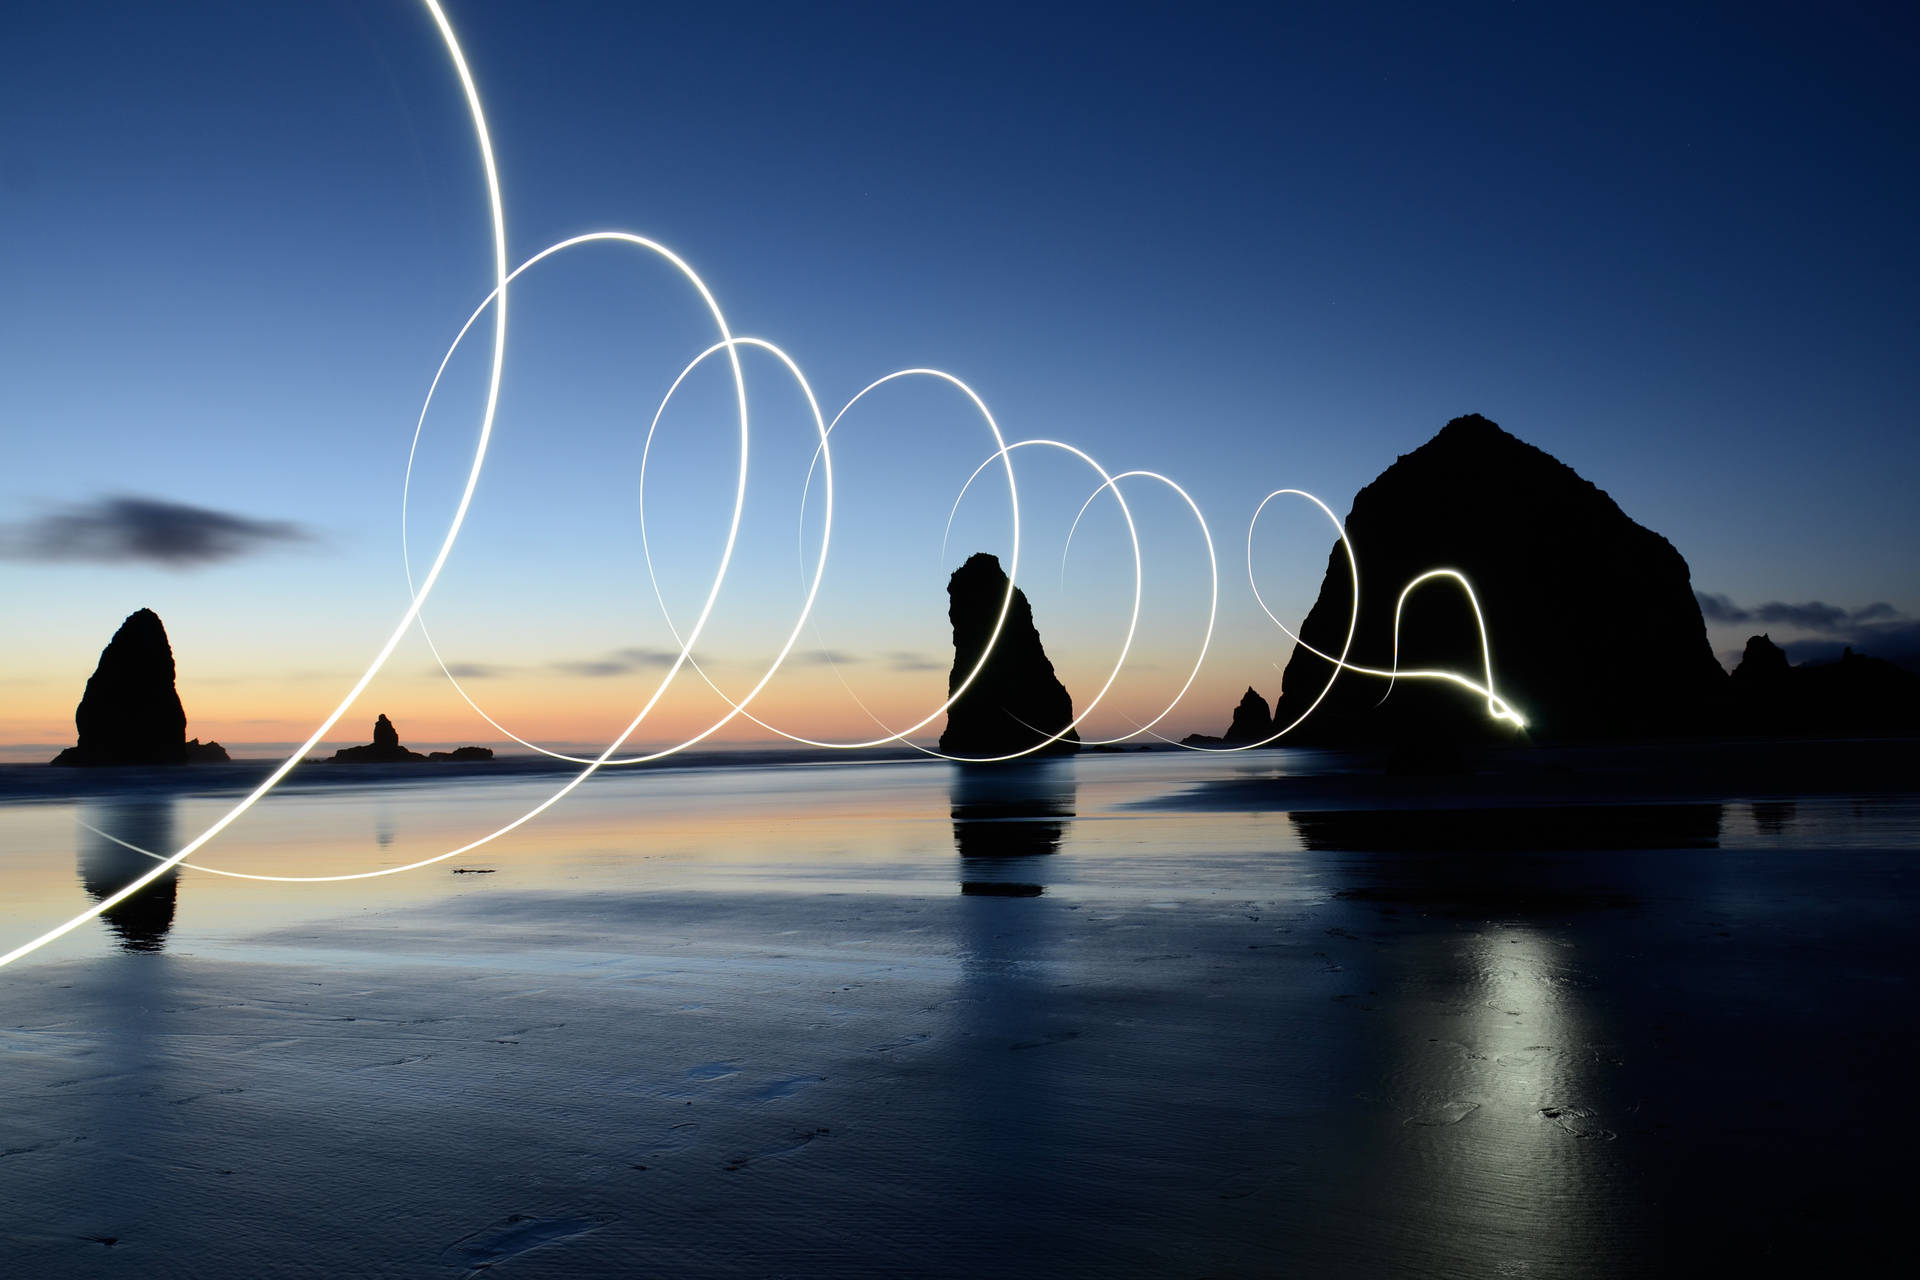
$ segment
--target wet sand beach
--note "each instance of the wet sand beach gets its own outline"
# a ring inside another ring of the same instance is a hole
[[[382,880],[306,886],[223,880],[192,870],[0,974],[0,1226],[11,1274],[27,1276],[1620,1276],[1854,1266],[1899,1240],[1911,1179],[1899,1125],[1914,1065],[1920,802],[1885,743],[1831,747],[1797,792],[1746,769],[1640,764],[1641,789],[1593,759],[1560,762],[1533,782],[1384,780],[1339,757],[1287,751],[1225,761],[1164,754],[1093,756],[992,773],[917,762],[694,769],[596,779],[539,823],[458,861]],[[507,774],[325,785],[275,798],[209,851],[216,866],[282,874],[394,865],[457,843],[546,793],[550,777]],[[1,919],[14,940],[67,916],[140,860],[75,821],[155,846],[192,835],[223,806],[186,785],[145,784],[0,804]]]

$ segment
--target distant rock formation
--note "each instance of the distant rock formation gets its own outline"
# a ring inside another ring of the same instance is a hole
[[[1218,737],[1198,733],[1189,735],[1182,741],[1184,745],[1202,746],[1239,745],[1260,742],[1271,736],[1275,727],[1268,703],[1250,686],[1232,714],[1232,722],[1224,735]]]
[[[226,752],[216,743],[186,742],[186,716],[175,686],[176,666],[164,626],[153,610],[143,608],[128,616],[103,651],[75,713],[79,744],[60,753],[51,763],[66,766],[165,765],[228,759]]]
[[[1629,519],[1609,496],[1570,468],[1476,414],[1455,419],[1426,444],[1401,458],[1357,494],[1346,523],[1361,578],[1359,621],[1349,662],[1380,669],[1391,667],[1394,603],[1407,582],[1430,568],[1457,568],[1472,582],[1488,627],[1497,690],[1528,719],[1532,735],[1548,739],[1684,735],[1723,727],[1729,680],[1713,656],[1685,560],[1664,538]],[[1305,741],[1397,745],[1495,740],[1510,736],[1486,715],[1484,700],[1457,686],[1435,681],[1399,681],[1388,697],[1385,680],[1345,672],[1295,736]],[[1400,667],[1443,669],[1482,679],[1478,632],[1463,593],[1445,579],[1423,584],[1407,601],[1401,628]],[[1345,552],[1335,543],[1318,598],[1300,630],[1304,642],[1327,653],[1340,652],[1350,615],[1350,580]],[[1284,724],[1304,713],[1325,686],[1332,665],[1297,645],[1288,664],[1275,720]]]
[[[329,763],[353,763],[456,762],[491,760],[494,752],[489,748],[470,746],[461,747],[449,752],[435,752],[425,755],[409,750],[400,744],[396,728],[384,713],[378,716],[373,729],[373,741],[368,744],[336,750]]]
[[[1000,756],[1030,748],[1073,721],[1072,701],[1045,654],[1024,592],[1015,589],[1000,635],[982,671],[949,710],[947,727],[939,741],[939,749],[946,754],[974,758]],[[978,552],[951,575],[948,588],[955,657],[948,684],[950,696],[979,662],[1006,594],[1008,580],[995,555]],[[1079,750],[1078,732],[1070,731],[1035,755],[1068,755]]]
[[[379,763],[425,761],[428,757],[407,749],[399,743],[397,731],[387,716],[383,713],[378,716],[373,729],[373,741],[369,744],[337,750],[331,759],[332,763]]]
[[[1742,660],[1731,676],[1736,724],[1749,732],[1765,734],[1864,733],[1900,732],[1920,728],[1920,676],[1890,662],[1845,650],[1838,661],[1790,666],[1784,651],[1764,634],[1748,639]]]
[[[487,761],[493,759],[494,753],[491,748],[470,745],[457,748],[449,752],[429,752],[426,758],[431,762],[464,762]]]

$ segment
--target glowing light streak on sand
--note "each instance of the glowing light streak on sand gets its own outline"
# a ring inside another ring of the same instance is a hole
[[[445,46],[465,96],[487,182],[495,286],[461,328],[436,371],[416,421],[401,504],[403,564],[411,593],[408,607],[368,667],[308,738],[232,808],[172,855],[147,850],[82,821],[79,825],[114,843],[153,858],[156,866],[69,920],[0,956],[0,967],[26,956],[132,897],[170,870],[183,866],[231,878],[287,883],[340,882],[401,874],[468,853],[524,825],[564,798],[600,768],[657,761],[696,745],[741,716],[795,743],[852,751],[901,743],[943,759],[965,762],[1004,762],[1039,752],[1074,730],[1099,707],[1124,669],[1136,636],[1142,600],[1143,567],[1138,531],[1118,481],[1142,477],[1168,485],[1186,503],[1198,522],[1210,557],[1211,597],[1206,631],[1193,668],[1175,698],[1152,719],[1124,736],[1090,742],[1099,746],[1149,732],[1185,698],[1205,662],[1217,621],[1219,589],[1216,551],[1204,515],[1189,493],[1163,474],[1135,470],[1113,475],[1082,450],[1060,441],[1037,439],[1008,443],[981,397],[954,375],[928,368],[901,370],[868,384],[825,424],[814,392],[796,363],[770,341],[734,336],[716,299],[694,270],[664,245],[624,231],[593,232],[555,243],[508,271],[502,188],[480,95],[460,45],[437,0],[423,0]],[[654,414],[642,459],[639,495],[643,552],[650,581],[680,651],[637,714],[597,758],[577,757],[547,750],[515,734],[488,714],[454,678],[428,632],[422,611],[458,540],[482,472],[497,413],[508,332],[508,286],[519,274],[559,252],[601,241],[623,243],[658,254],[680,271],[702,297],[721,335],[676,377]],[[1002,463],[1009,491],[1012,537],[1006,590],[980,658],[948,697],[918,722],[883,737],[856,742],[819,741],[771,726],[746,709],[780,671],[813,613],[828,562],[835,499],[829,437],[850,409],[879,387],[906,377],[932,377],[954,386],[973,403],[1000,448],[970,475],[949,513],[941,561],[959,504],[976,478],[996,461]],[[276,787],[348,712],[413,625],[419,626],[440,667],[468,705],[503,735],[541,754],[584,766],[547,798],[492,832],[435,856],[392,867],[334,875],[285,876],[241,872],[187,861]],[[1070,722],[1024,750],[991,757],[953,757],[907,740],[951,709],[980,676],[999,641],[1016,591],[1020,551],[1020,505],[1011,453],[1025,447],[1051,447],[1073,454],[1100,475],[1102,482],[1076,513],[1062,556],[1062,578],[1074,534],[1093,501],[1111,489],[1126,522],[1134,560],[1134,597],[1127,633],[1113,667],[1098,692]],[[1247,526],[1248,576],[1262,611],[1297,644],[1334,667],[1314,702],[1291,723],[1257,743],[1193,750],[1235,752],[1273,743],[1304,721],[1325,699],[1342,670],[1388,679],[1388,693],[1400,678],[1449,680],[1486,698],[1489,715],[1522,726],[1526,722],[1496,691],[1485,619],[1468,580],[1455,569],[1432,569],[1407,584],[1396,603],[1393,643],[1394,668],[1388,672],[1347,662],[1360,613],[1357,560],[1343,525],[1326,504],[1302,490],[1282,489],[1264,499]],[[735,553],[746,497],[750,436],[748,400],[739,351],[743,346],[766,350],[780,361],[804,392],[820,437],[801,497],[803,560],[806,511],[815,469],[824,470],[826,497],[820,549],[804,603],[780,651],[747,694],[736,703],[721,690],[691,656],[720,598]],[[672,622],[656,574],[645,522],[646,466],[661,419],[682,383],[702,362],[723,351],[729,356],[738,412],[740,454],[733,512],[720,562],[697,619],[683,638]],[[1275,498],[1292,495],[1311,501],[1333,522],[1350,567],[1352,606],[1347,637],[1337,658],[1309,646],[1269,610],[1253,577],[1253,539],[1259,516]],[[491,307],[495,321],[487,394],[471,465],[455,511],[427,574],[415,587],[406,529],[413,468],[427,415],[446,370],[470,330]],[[1435,578],[1451,578],[1464,592],[1476,619],[1483,660],[1484,686],[1452,671],[1399,671],[1400,619],[1410,592]],[[618,758],[617,754],[688,665],[728,703],[729,711],[700,732],[660,751]]]
[[[1248,527],[1247,560],[1249,583],[1255,598],[1264,614],[1297,645],[1336,668],[1318,697],[1302,715],[1272,737],[1246,746],[1263,746],[1292,730],[1317,708],[1342,670],[1389,679],[1389,694],[1394,679],[1441,679],[1461,686],[1488,699],[1489,715],[1525,728],[1526,720],[1495,692],[1487,628],[1476,597],[1466,577],[1455,569],[1434,569],[1421,574],[1403,587],[1396,604],[1393,646],[1394,669],[1384,670],[1346,662],[1357,627],[1360,597],[1357,561],[1342,521],[1320,499],[1303,491],[1290,489],[1273,492],[1260,505]],[[1306,642],[1275,615],[1260,593],[1254,571],[1253,552],[1254,530],[1260,514],[1273,499],[1284,495],[1300,496],[1316,505],[1334,525],[1349,564],[1352,605],[1347,639],[1337,659]],[[1398,670],[1399,622],[1406,598],[1420,584],[1437,577],[1448,577],[1462,586],[1474,616],[1482,651],[1487,682],[1484,686],[1454,672],[1426,670],[1404,671]]]

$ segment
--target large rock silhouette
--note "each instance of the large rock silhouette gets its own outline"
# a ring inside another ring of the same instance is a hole
[[[1072,701],[1045,654],[1025,594],[1016,588],[999,638],[979,675],[949,710],[947,726],[938,743],[942,753],[971,758],[999,756],[1029,749],[1068,725],[1073,719]],[[978,552],[951,575],[948,588],[955,657],[948,685],[950,696],[981,658],[1007,590],[1008,578],[994,555]],[[1078,733],[1072,730],[1034,754],[1071,755],[1079,749]]]
[[[1666,539],[1629,519],[1607,494],[1557,460],[1476,414],[1454,419],[1425,445],[1402,457],[1357,494],[1346,524],[1360,570],[1360,619],[1348,662],[1381,669],[1391,667],[1395,599],[1410,580],[1430,568],[1456,568],[1471,580],[1489,631],[1496,689],[1526,717],[1535,738],[1562,739],[1684,735],[1721,728],[1726,712],[1729,680],[1712,653],[1685,560]],[[1379,678],[1342,672],[1331,692],[1293,736],[1297,739],[1406,746],[1509,736],[1472,691],[1440,681],[1398,681],[1391,693]],[[1408,598],[1401,626],[1400,669],[1441,669],[1482,681],[1482,660],[1472,611],[1455,584],[1433,579]],[[1350,577],[1345,554],[1336,541],[1318,598],[1300,630],[1303,641],[1325,653],[1338,655],[1349,623]],[[1325,684],[1332,665],[1297,645],[1287,666],[1275,721],[1284,725],[1305,712]]]
[[[176,667],[164,626],[153,610],[143,608],[128,616],[102,652],[93,675],[89,678],[75,715],[79,744],[60,753],[51,763],[66,766],[159,765],[228,759],[218,743],[188,742],[185,737],[186,714],[176,688]]]

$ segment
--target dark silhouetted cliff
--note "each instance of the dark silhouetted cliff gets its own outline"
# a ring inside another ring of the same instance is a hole
[[[999,639],[980,674],[952,706],[938,747],[942,752],[963,757],[990,757],[1025,750],[1066,726],[1073,720],[1072,702],[1044,652],[1025,594],[1016,588]],[[950,695],[981,659],[1009,582],[995,555],[980,553],[969,558],[950,578],[948,589],[955,656],[948,687]],[[1071,731],[1036,755],[1071,754],[1078,750],[1078,733]]]
[[[1361,582],[1359,624],[1349,662],[1384,669],[1391,666],[1394,602],[1408,581],[1431,568],[1456,568],[1471,580],[1489,628],[1496,689],[1526,717],[1533,736],[1548,739],[1683,735],[1724,727],[1729,681],[1712,654],[1685,560],[1664,538],[1629,519],[1609,496],[1565,465],[1477,414],[1455,419],[1425,445],[1402,457],[1356,495],[1347,523]],[[1382,704],[1386,681],[1343,671],[1329,696],[1292,737],[1302,740],[1405,745],[1438,741],[1499,740],[1512,735],[1487,717],[1484,699],[1448,682],[1401,680]],[[1478,633],[1463,593],[1448,580],[1432,580],[1408,598],[1401,629],[1401,669],[1444,669],[1482,680]],[[1347,629],[1350,583],[1345,554],[1335,543],[1320,593],[1300,632],[1308,645],[1338,655]],[[1286,724],[1306,710],[1327,680],[1331,665],[1297,646],[1286,668],[1276,722]]]
[[[102,653],[75,713],[79,744],[60,753],[52,763],[65,766],[159,765],[228,758],[217,743],[186,742],[186,716],[175,686],[175,664],[164,626],[153,610],[141,609],[126,618]]]
[[[1741,662],[1732,675],[1736,724],[1749,732],[1773,735],[1906,732],[1920,728],[1920,677],[1890,662],[1845,650],[1837,661],[1790,666],[1783,650],[1765,634],[1749,638]]]

